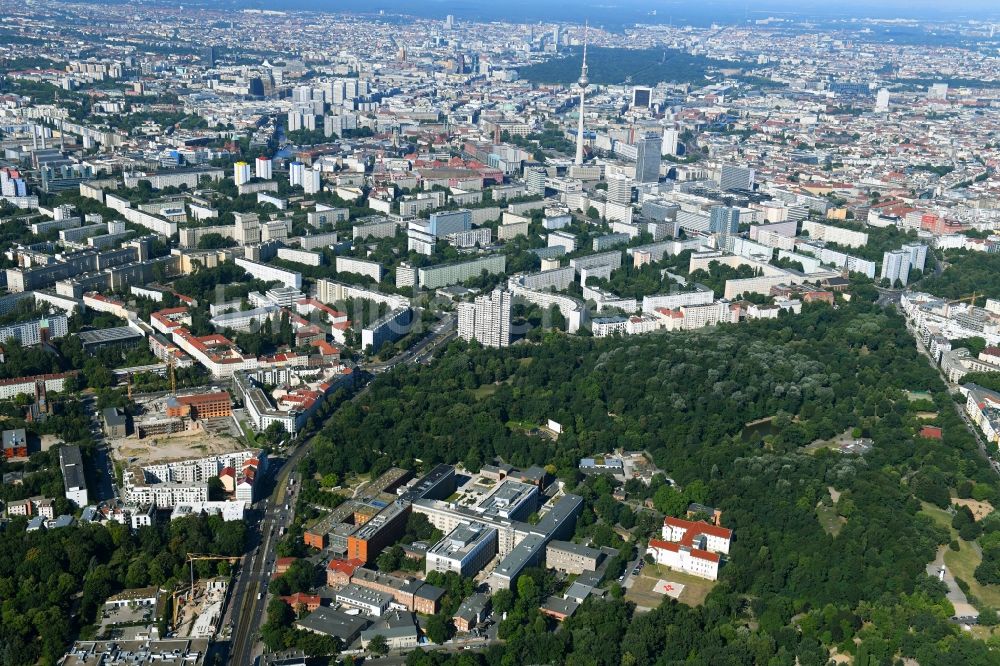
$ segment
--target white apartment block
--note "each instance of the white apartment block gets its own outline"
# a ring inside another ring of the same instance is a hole
[[[476,340],[484,346],[497,348],[510,346],[511,296],[510,292],[497,289],[489,295],[481,295],[476,298],[474,303],[461,303],[458,309],[458,335],[466,340]]]
[[[379,263],[350,257],[338,256],[336,259],[336,269],[338,273],[342,272],[359,274],[364,276],[369,277],[377,282],[381,280],[383,272],[383,268]]]
[[[298,250],[290,248],[279,248],[277,251],[277,258],[284,260],[311,266],[320,266],[322,263],[323,255],[319,253],[306,250]]]
[[[868,241],[868,234],[866,233],[820,223],[808,220],[802,221],[802,232],[808,232],[811,239],[834,243],[848,247],[861,247],[866,245]]]
[[[294,271],[290,271],[244,259],[236,258],[234,262],[252,276],[267,282],[274,281],[282,282],[286,286],[301,289],[302,285],[302,274]]]

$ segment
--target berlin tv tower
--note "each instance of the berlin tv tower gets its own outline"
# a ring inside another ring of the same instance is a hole
[[[586,59],[588,36],[589,24],[585,23],[585,34],[583,56],[581,75],[578,80],[578,84],[580,91],[580,102],[576,150],[575,161],[575,165],[583,165],[584,143],[584,106],[586,90],[589,84],[589,79],[587,73],[587,68]]]

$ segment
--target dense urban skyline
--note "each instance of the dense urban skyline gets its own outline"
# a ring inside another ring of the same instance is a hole
[[[5,5],[0,38],[0,665],[395,666],[595,665],[984,666],[1000,663],[1000,132],[1000,13],[990,2],[899,2],[509,3],[258,0],[223,3],[39,2]]]

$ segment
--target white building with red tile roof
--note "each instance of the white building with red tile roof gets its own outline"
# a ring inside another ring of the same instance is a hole
[[[656,563],[667,566],[673,569],[711,580],[717,580],[721,554],[728,554],[732,536],[731,530],[700,521],[696,522],[667,516],[662,529],[662,539],[650,539],[647,551]]]

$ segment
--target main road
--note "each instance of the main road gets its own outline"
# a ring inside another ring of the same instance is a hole
[[[251,524],[251,544],[254,549],[244,556],[241,569],[235,582],[223,629],[231,634],[226,662],[234,666],[245,666],[255,662],[259,630],[265,619],[268,587],[275,560],[275,549],[283,530],[292,522],[295,500],[302,481],[297,476],[298,465],[313,447],[314,437],[290,450],[289,456],[277,468],[270,470],[266,478],[273,481],[273,490],[268,496],[254,504],[253,513],[259,517],[259,524]],[[454,336],[455,315],[450,313],[431,329],[432,334],[389,361],[369,368],[373,372],[384,372],[401,363],[412,364],[425,362],[435,350]],[[364,393],[368,383],[354,395],[355,399]]]

